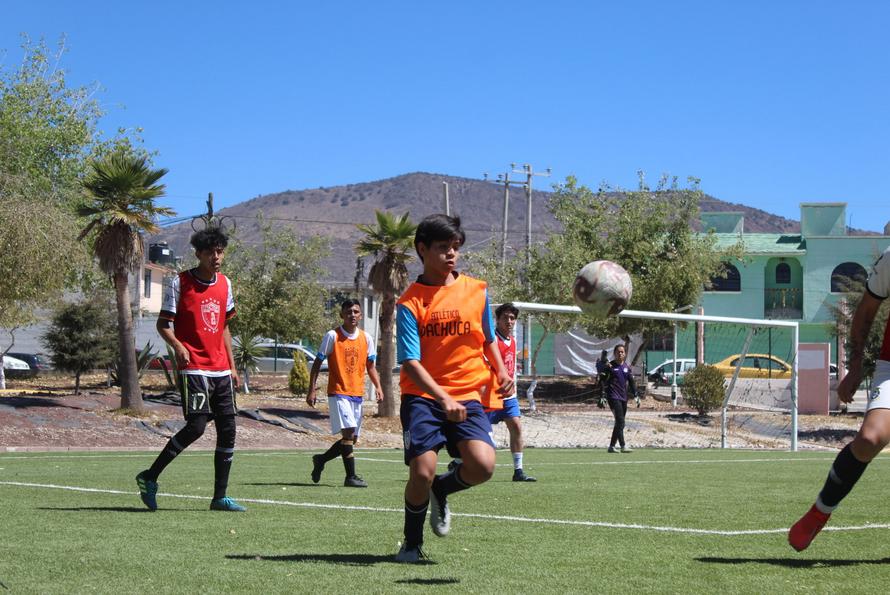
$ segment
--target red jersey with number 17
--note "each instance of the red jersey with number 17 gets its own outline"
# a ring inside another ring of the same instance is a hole
[[[190,362],[181,372],[186,373],[225,373],[231,370],[225,346],[223,332],[227,322],[235,313],[233,294],[230,280],[224,275],[217,273],[212,281],[206,282],[198,278],[190,269],[181,273],[172,279],[165,288],[162,307],[159,317],[173,322],[175,336],[186,348],[190,354]]]

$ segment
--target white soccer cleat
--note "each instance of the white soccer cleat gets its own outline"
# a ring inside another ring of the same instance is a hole
[[[430,525],[435,535],[442,537],[446,536],[450,530],[451,514],[445,497],[439,498],[431,489],[430,494]]]

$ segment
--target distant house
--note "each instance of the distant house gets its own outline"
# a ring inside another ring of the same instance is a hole
[[[144,314],[158,314],[161,308],[164,280],[176,274],[175,269],[159,264],[148,262],[143,265],[142,274],[137,283],[131,281],[131,286],[133,294],[133,303],[138,306],[137,310]]]
[[[702,294],[699,305],[706,315],[761,319],[791,320],[799,322],[799,342],[829,343],[832,363],[844,362],[843,340],[838,335],[831,307],[842,297],[847,278],[866,278],[878,256],[890,245],[889,235],[848,235],[846,224],[846,203],[801,203],[800,233],[749,233],[745,231],[744,214],[737,212],[701,212],[702,231],[715,231],[719,247],[727,247],[742,242],[744,257],[728,263],[728,275],[724,278],[715,278]],[[740,352],[744,343],[746,330],[739,326],[705,325],[701,344],[697,341],[695,324],[679,329],[677,348],[679,358],[694,358],[701,346],[706,363],[714,363]],[[577,348],[576,340],[566,334],[545,339],[537,365],[539,374],[570,373],[559,362],[560,354]],[[790,357],[790,332],[765,329],[753,337],[748,353],[770,354],[786,360]],[[670,333],[652,339],[644,348],[643,366],[651,368],[672,357],[673,339]],[[536,327],[534,337],[540,336]]]
[[[800,342],[825,342],[831,344],[832,360],[836,362],[842,346],[835,331],[836,327],[831,308],[843,294],[845,281],[852,278],[865,279],[875,261],[890,244],[890,237],[884,235],[848,236],[846,224],[846,203],[801,203],[801,232],[796,234],[746,233],[744,229],[744,215],[734,212],[708,212],[701,215],[702,229],[716,232],[719,246],[729,246],[741,242],[744,248],[744,258],[727,264],[729,274],[724,278],[712,279],[712,286],[702,294],[701,305],[707,315],[798,321]]]

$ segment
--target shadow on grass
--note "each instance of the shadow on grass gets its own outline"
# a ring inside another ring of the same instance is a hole
[[[40,507],[36,510],[59,511],[73,512],[86,511],[117,512],[140,513],[149,513],[153,511],[143,507],[63,507]]]
[[[875,560],[853,559],[812,559],[790,558],[740,558],[718,557],[696,557],[696,561],[707,563],[732,565],[753,563],[780,566],[788,568],[811,568],[879,565],[890,564],[890,557]]]
[[[232,554],[226,556],[226,559],[260,561],[289,562],[322,562],[350,566],[370,566],[383,563],[404,564],[395,561],[395,554],[380,555],[366,554],[305,554],[271,555]],[[434,561],[426,560],[413,565],[432,565],[437,563]]]
[[[402,579],[394,581],[397,584],[406,584],[429,585],[439,585],[456,584],[460,582],[460,580],[455,578],[430,578],[426,579],[422,578],[415,578],[411,579]]]

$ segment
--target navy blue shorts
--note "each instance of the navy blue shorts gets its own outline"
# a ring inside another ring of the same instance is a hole
[[[404,459],[406,466],[411,460],[424,453],[432,450],[438,452],[444,444],[450,456],[459,459],[458,443],[465,440],[482,440],[494,448],[491,425],[481,403],[477,401],[462,401],[468,413],[464,422],[452,422],[447,420],[445,412],[437,401],[414,395],[402,395],[400,417],[403,431]]]
[[[486,412],[489,420],[492,425],[496,425],[501,421],[508,418],[516,418],[521,417],[521,415],[518,398],[512,398],[504,400],[504,407],[500,409],[487,410]]]

